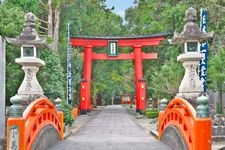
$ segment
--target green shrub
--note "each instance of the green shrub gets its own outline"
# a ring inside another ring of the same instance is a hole
[[[149,118],[157,118],[159,114],[158,110],[157,112],[147,112],[148,119]]]
[[[159,114],[158,110],[156,109],[147,109],[142,113],[149,118],[157,118]]]
[[[141,111],[143,112],[143,115],[146,115],[146,110]]]
[[[64,99],[62,102],[63,111],[64,115],[64,123],[67,125],[72,125],[72,124],[74,120],[73,120],[71,112],[72,112],[72,107],[69,105],[67,103]]]

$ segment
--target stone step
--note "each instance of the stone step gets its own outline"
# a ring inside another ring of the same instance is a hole
[[[225,141],[225,135],[220,136],[222,135],[218,135],[216,136],[212,136],[212,141],[215,142],[220,142]]]
[[[150,130],[150,134],[155,138],[158,140],[158,135],[159,137],[158,132],[159,131],[154,130]]]
[[[212,135],[215,136],[224,136],[225,134],[225,126],[212,126]]]

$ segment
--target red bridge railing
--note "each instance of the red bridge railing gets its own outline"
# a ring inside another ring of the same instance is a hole
[[[158,126],[159,136],[159,140],[161,140],[161,138],[166,128],[170,126],[175,126],[179,131],[186,144],[188,149],[191,150],[210,150],[211,148],[211,119],[209,118],[196,118],[196,112],[195,110],[190,103],[185,100],[181,98],[176,98],[172,100],[171,100],[164,111],[159,112],[159,122]]]
[[[17,149],[18,149],[17,145],[19,145],[19,149],[22,150],[27,150],[31,149],[33,143],[36,139],[41,130],[47,125],[50,125],[54,127],[57,131],[62,141],[63,137],[63,127],[64,129],[63,120],[63,112],[58,112],[55,107],[53,103],[49,100],[45,98],[41,98],[34,101],[29,105],[23,113],[23,117],[19,118],[9,118],[7,122],[7,149],[11,149],[13,147]],[[16,140],[16,136],[18,136],[18,141]],[[17,129],[18,130],[13,130],[13,129]],[[15,141],[10,141],[10,140],[14,140]]]

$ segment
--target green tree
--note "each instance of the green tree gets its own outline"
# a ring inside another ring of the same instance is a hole
[[[174,97],[178,91],[179,86],[183,77],[184,71],[183,67],[182,67],[181,63],[177,62],[173,60],[169,60],[171,61],[168,61],[163,65],[159,71],[155,71],[152,76],[152,89],[154,94],[153,95],[155,98],[166,97],[169,99],[171,99],[171,97]]]
[[[187,0],[189,1],[181,0],[170,0],[162,1],[154,0],[150,1],[144,0],[135,1],[135,6],[130,8],[126,10],[125,18],[127,22],[125,26],[130,34],[136,34],[151,33],[149,34],[168,31],[172,34],[176,29],[179,33],[182,30],[184,23],[183,19],[184,17],[185,10],[190,7],[194,7],[198,12],[200,16],[200,8],[207,8],[209,16],[208,17],[208,31],[214,30],[215,34],[213,40],[209,42],[211,51],[214,53],[220,49],[224,49],[224,40],[223,36],[225,31],[222,25],[225,23],[223,18],[219,17],[225,15],[224,6],[224,1],[216,1],[212,0],[202,1]],[[144,61],[145,74],[145,78],[147,80],[148,85],[155,86],[155,84],[151,85],[152,80],[157,80],[155,79],[159,77],[152,77],[153,72],[163,71],[163,67],[168,63],[167,60],[174,59],[181,53],[182,48],[179,46],[169,46],[169,43],[165,41],[160,46],[152,48],[145,48],[144,51],[153,51],[157,52],[159,57],[157,61]],[[149,87],[148,94],[151,95],[154,90],[150,89],[158,89],[159,92],[164,91],[165,85],[160,87]],[[166,79],[170,79],[170,76],[165,76]]]
[[[15,36],[21,33],[21,32],[23,28],[24,16],[24,12],[18,7],[10,5],[8,5],[4,3],[0,5],[0,35],[3,36],[7,37]]]
[[[22,1],[14,0],[5,0],[5,3],[7,3],[7,5],[11,5],[13,7],[18,7],[22,9],[20,10],[22,10],[26,13],[30,12],[37,13],[39,9],[39,1],[35,0],[20,0]]]
[[[63,69],[61,63],[59,62],[61,62],[58,55],[51,52],[51,50],[47,49],[42,51],[41,52],[41,57],[45,62],[45,66],[41,68],[38,74],[38,79],[43,89],[44,93],[47,97],[51,99],[55,99],[58,97],[65,99],[65,91],[66,83],[64,79]]]
[[[215,55],[210,57],[209,60],[208,77],[210,82],[209,83],[209,87],[218,91],[218,102],[220,106],[224,106],[222,104],[222,95],[225,90],[225,66],[224,68],[225,60],[225,49],[220,49]]]
[[[20,49],[13,46],[7,44],[6,51],[7,49],[6,56],[6,104],[9,105],[10,103],[9,99],[16,94],[20,84],[23,78],[23,72],[20,65],[16,64],[15,62],[15,58],[18,58],[20,55]],[[19,35],[22,30],[23,26],[23,16],[24,14],[19,7],[14,6],[4,3],[0,5],[0,35],[4,37],[14,37],[17,35]]]

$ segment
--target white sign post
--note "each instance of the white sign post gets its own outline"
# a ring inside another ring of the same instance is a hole
[[[0,35],[0,138],[5,138],[5,41]]]

